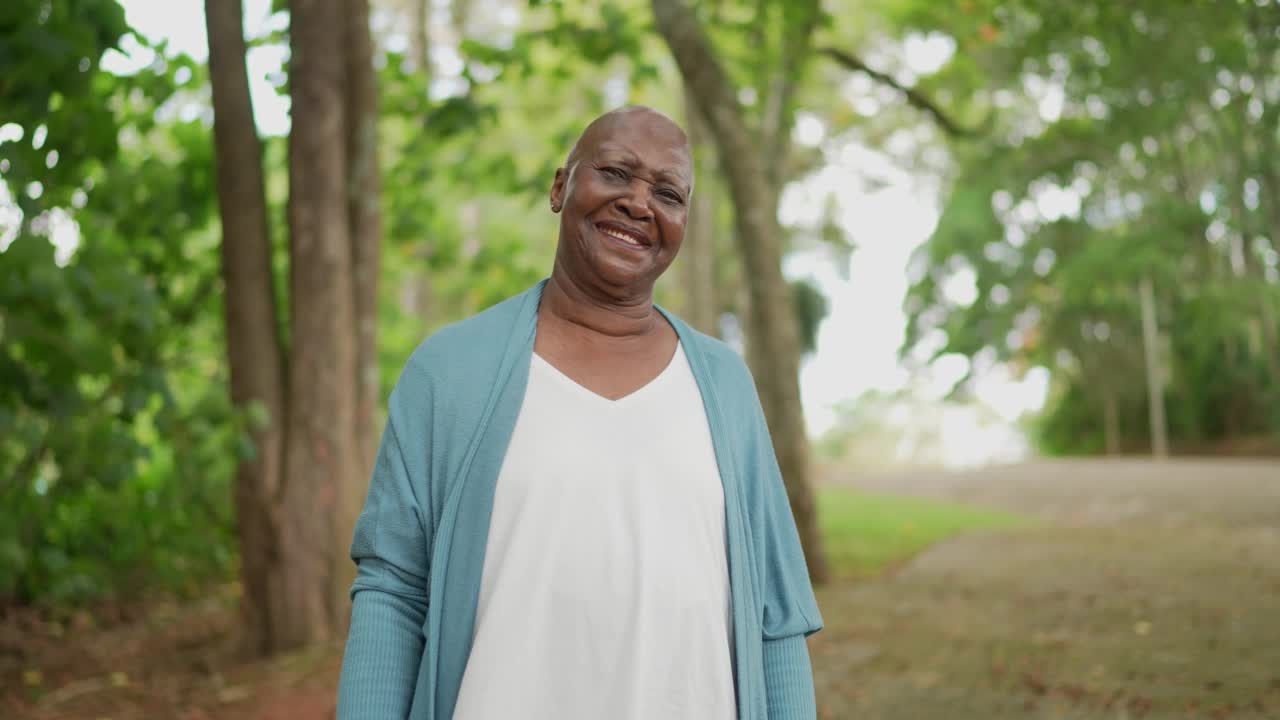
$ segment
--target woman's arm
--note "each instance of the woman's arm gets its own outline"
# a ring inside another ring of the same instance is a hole
[[[811,663],[804,634],[763,642],[763,657],[766,695],[769,720],[814,720],[816,716],[816,704]]]
[[[432,534],[427,526],[432,516],[420,501],[415,488],[425,487],[425,478],[417,477],[408,468],[418,466],[418,474],[426,472],[419,462],[406,462],[397,433],[395,399],[381,444],[366,503],[355,529],[351,555],[359,570],[352,589],[353,609],[339,685],[337,720],[402,719],[408,716],[417,682],[425,638],[423,629],[428,605],[428,577]]]

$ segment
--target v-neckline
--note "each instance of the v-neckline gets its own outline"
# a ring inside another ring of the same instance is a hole
[[[546,370],[552,377],[572,391],[594,402],[610,407],[619,407],[633,402],[635,398],[650,394],[657,387],[672,373],[683,350],[681,342],[677,341],[675,349],[664,368],[656,375],[644,384],[627,394],[616,399],[611,399],[588,388],[572,378],[536,352],[532,352],[532,362]]]

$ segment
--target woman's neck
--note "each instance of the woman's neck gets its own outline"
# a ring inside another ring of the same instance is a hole
[[[541,312],[560,324],[615,339],[637,338],[651,334],[660,327],[659,317],[652,304],[652,292],[637,295],[634,299],[619,299],[606,297],[603,293],[593,293],[579,283],[575,283],[561,268],[556,267],[543,291]]]

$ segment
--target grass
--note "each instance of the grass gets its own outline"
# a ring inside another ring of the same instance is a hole
[[[1028,519],[1014,514],[916,498],[868,493],[845,488],[821,488],[818,493],[818,514],[826,545],[826,550],[834,575],[841,578],[861,578],[875,575],[907,559],[936,542],[966,531],[1020,526],[1029,523]]]

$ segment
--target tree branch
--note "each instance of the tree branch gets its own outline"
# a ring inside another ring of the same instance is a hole
[[[812,46],[812,37],[820,12],[815,3],[809,1],[801,11],[805,13],[802,19],[783,29],[780,65],[775,70],[765,102],[765,110],[761,122],[761,135],[771,188],[777,193],[784,181],[784,176],[790,148],[789,134],[794,121],[793,100]]]
[[[431,0],[417,0],[414,6],[413,29],[411,35],[413,47],[412,52],[418,71],[427,78],[428,84],[432,76],[430,24]]]
[[[725,170],[725,177],[732,190],[744,194],[743,206],[749,212],[762,215],[775,212],[763,184],[742,183],[742,178],[764,178],[764,169],[756,140],[743,118],[743,113],[733,84],[689,6],[681,0],[651,0],[656,26],[666,41],[686,83],[716,144],[717,155]]]
[[[5,498],[5,504],[9,505],[9,496],[22,489],[29,489],[31,485],[30,478],[23,477],[33,472],[48,452],[47,432],[35,447],[31,448],[17,464],[10,476],[10,481],[1,489],[0,497]]]
[[[833,47],[824,47],[817,50],[821,53],[827,55],[846,68],[854,71],[863,73],[877,82],[890,87],[902,93],[909,104],[929,114],[948,135],[955,137],[971,137],[978,134],[978,129],[961,126],[927,96],[914,88],[905,86],[886,73],[871,68],[860,58],[848,52]]]

